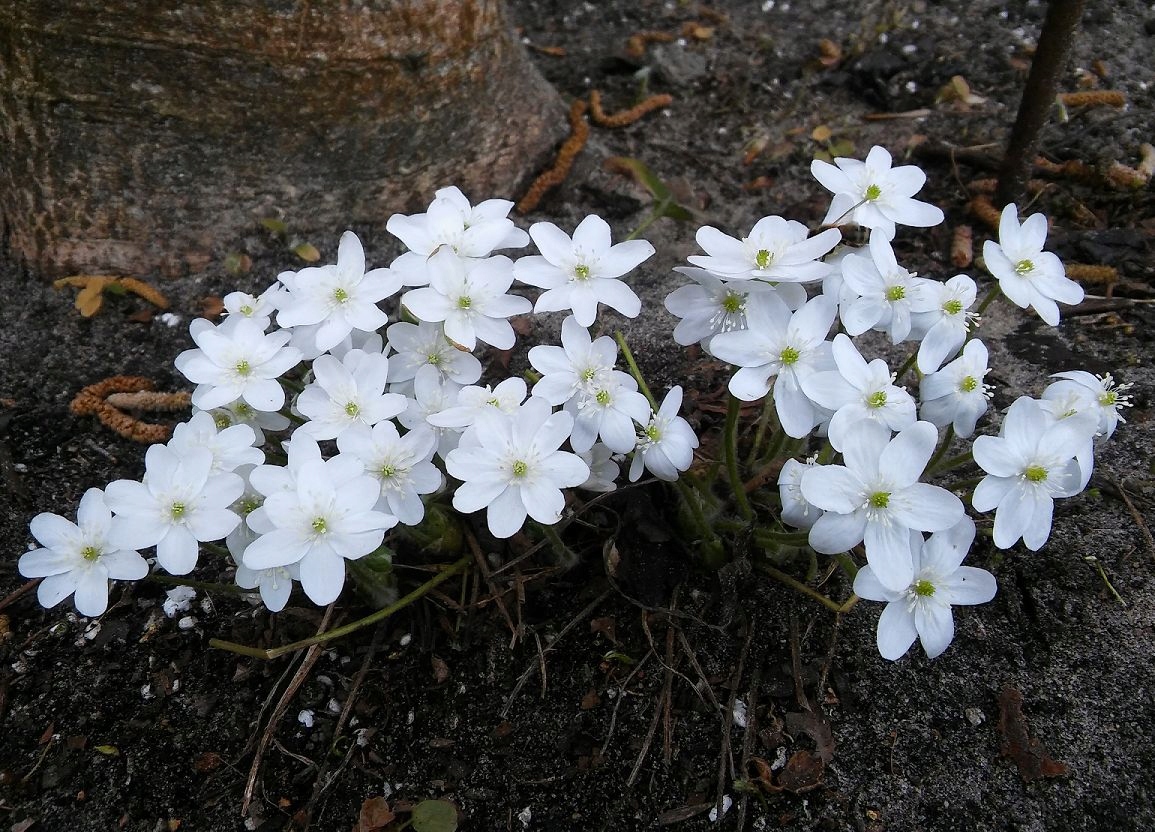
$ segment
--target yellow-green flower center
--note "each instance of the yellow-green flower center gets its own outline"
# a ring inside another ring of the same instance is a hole
[[[957,299],[952,299],[945,302],[942,308],[947,314],[954,315],[960,314],[963,310],[963,303]]]
[[[457,305],[459,309],[464,310],[470,309],[472,304],[471,298],[467,296],[463,296],[458,298]]]
[[[578,280],[587,280],[590,276],[590,269],[587,265],[581,264],[583,265],[577,265],[574,270],[575,276]]]
[[[339,287],[333,291],[333,299],[338,303],[344,303],[348,301],[349,295],[346,289]]]
[[[180,520],[185,514],[187,510],[186,505],[182,502],[177,501],[172,503],[170,507],[170,515],[173,520]]]
[[[745,306],[743,296],[733,292],[728,292],[721,302],[722,309],[728,314],[735,314],[743,311]]]
[[[581,372],[580,376],[582,381],[587,383],[592,381],[596,376],[596,370],[593,368],[586,368]]]
[[[874,508],[887,508],[889,503],[890,492],[883,492],[879,491],[870,495],[868,499],[870,506]]]
[[[878,199],[881,195],[881,188],[875,184],[870,184],[866,190],[864,197],[866,201],[873,201]]]
[[[255,411],[251,406],[243,402],[238,402],[233,406],[237,415],[242,419],[247,419],[253,416]]]
[[[82,548],[80,553],[82,558],[88,561],[96,561],[101,555],[101,550],[98,548],[90,545]]]
[[[772,262],[773,258],[769,250],[762,249],[757,252],[755,259],[756,264],[759,269],[766,269]]]
[[[906,294],[905,287],[901,285],[893,285],[888,287],[885,294],[887,301],[894,302],[904,299]]]
[[[1026,468],[1024,475],[1027,480],[1033,483],[1037,483],[1045,481],[1048,477],[1048,473],[1046,469],[1041,466],[1033,465]]]
[[[396,469],[394,465],[387,463],[380,468],[379,474],[382,479],[388,479],[394,477],[396,474]]]
[[[912,588],[915,595],[924,598],[933,596],[935,593],[935,586],[929,581],[925,579],[919,579]]]
[[[252,497],[246,497],[241,500],[238,506],[242,514],[246,516],[261,506],[262,502],[260,499]]]
[[[1101,407],[1110,407],[1116,405],[1118,401],[1118,394],[1114,391],[1106,391],[1099,397],[1098,402]]]
[[[528,472],[528,467],[527,463],[521,460],[516,460],[512,466],[512,473],[514,477],[521,478],[525,477]]]
[[[434,366],[438,366],[442,363],[443,359],[442,355],[439,353],[429,353],[426,357],[427,363]]]
[[[780,358],[782,364],[786,366],[792,365],[798,361],[800,357],[800,352],[794,347],[787,346],[781,351]]]
[[[867,397],[866,402],[867,406],[877,409],[886,405],[887,401],[887,396],[886,392],[881,390],[873,393]]]
[[[344,410],[345,414],[351,418],[355,418],[359,415],[360,409],[359,405],[354,402],[350,402],[345,405]]]
[[[979,382],[972,376],[966,376],[961,381],[959,385],[960,392],[968,393],[973,392],[978,386]]]
[[[214,414],[213,418],[215,427],[219,430],[223,430],[231,426],[232,422],[231,417],[226,413],[223,412]]]
[[[240,306],[239,310],[243,316],[251,316],[254,311],[253,307],[247,304]]]
[[[311,529],[317,534],[324,534],[327,530],[327,522],[324,517],[318,516],[311,521]]]
[[[645,429],[645,436],[652,442],[658,442],[661,438],[661,431],[657,424],[651,422]]]
[[[611,396],[608,390],[603,389],[598,391],[595,397],[598,404],[604,406],[608,405],[611,401]]]
[[[1014,270],[1017,274],[1022,275],[1026,274],[1034,270],[1035,267],[1032,261],[1028,259],[1023,259],[1014,265]]]
[[[251,372],[251,364],[246,360],[242,359],[236,363],[234,368],[236,373],[242,376],[248,376]]]

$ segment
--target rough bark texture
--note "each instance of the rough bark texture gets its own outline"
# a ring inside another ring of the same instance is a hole
[[[348,226],[383,225],[389,214],[426,204],[436,187],[456,182],[474,198],[513,195],[564,131],[564,109],[513,37],[498,0],[349,0],[315,3],[304,0],[212,0],[142,3],[132,0],[0,0],[0,216],[9,250],[44,276],[78,272],[182,274],[223,253],[261,218],[280,215],[299,234],[333,235]]]

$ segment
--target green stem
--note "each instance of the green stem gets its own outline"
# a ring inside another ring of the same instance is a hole
[[[653,211],[643,220],[641,224],[627,235],[624,240],[634,240],[650,226],[664,215],[668,207],[668,200],[664,200],[656,205]]]
[[[913,351],[895,374],[895,379],[896,383],[901,380],[914,364],[917,358],[917,351]]]
[[[763,401],[763,408],[762,413],[758,421],[754,439],[749,450],[745,463],[747,467],[751,466],[758,457],[758,453],[765,436],[766,431],[770,420],[770,415],[772,411],[773,400],[771,396],[767,395]]]
[[[327,642],[344,636],[385,619],[421,598],[453,576],[465,570],[474,558],[470,554],[447,566],[432,578],[392,604],[354,622],[325,632],[309,638],[271,649],[262,649],[217,639],[210,639],[209,646],[240,654],[262,659],[273,659],[285,654]]]
[[[933,471],[940,462],[949,448],[950,444],[954,437],[954,430],[953,424],[948,426],[943,439],[923,470]]]
[[[945,460],[933,468],[929,467],[926,469],[928,477],[948,472],[965,464],[973,462],[973,456],[970,450],[963,453]]]
[[[726,464],[731,487],[738,510],[744,519],[752,520],[754,515],[745,491],[739,468],[737,446],[737,427],[740,410],[740,402],[733,394],[729,394],[726,419],[724,431],[724,440]]]
[[[221,584],[221,583],[192,580],[182,576],[174,576],[149,573],[144,580],[168,586],[186,586],[208,592],[222,592],[232,594],[244,594],[254,591],[244,589],[234,584]]]
[[[1000,294],[1000,284],[996,281],[988,290],[974,313],[977,316],[982,315],[991,304]]]
[[[809,538],[809,532],[779,532],[763,529],[759,529],[755,534],[755,538],[758,542],[767,541],[775,544],[800,545],[807,545]]]
[[[654,413],[659,410],[659,406],[642,376],[634,357],[622,333],[618,331],[613,335],[622,352],[623,357],[627,364],[631,376],[637,381],[640,390],[648,400]]]
[[[846,552],[835,555],[835,559],[844,572],[852,582],[858,574],[859,568]]]
[[[837,614],[841,614],[849,610],[858,601],[858,596],[852,594],[845,603],[840,604],[798,580],[768,564],[760,563],[759,568],[775,580],[813,599]]]

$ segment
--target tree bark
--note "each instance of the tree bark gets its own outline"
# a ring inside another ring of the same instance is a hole
[[[317,240],[334,238],[348,226],[383,226],[390,213],[423,207],[438,187],[457,183],[473,199],[513,195],[534,174],[565,129],[564,107],[513,36],[497,0],[0,0],[0,221],[9,251],[45,277],[68,273],[183,274],[227,253],[262,218],[281,215],[292,232]]]

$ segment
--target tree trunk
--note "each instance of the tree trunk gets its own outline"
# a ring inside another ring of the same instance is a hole
[[[425,205],[437,187],[458,183],[473,199],[513,195],[537,170],[565,129],[564,107],[513,36],[497,0],[0,0],[0,220],[9,251],[45,277],[68,273],[183,274],[227,253],[262,218],[279,215],[299,236],[333,240],[349,225],[382,227],[390,214]]]

